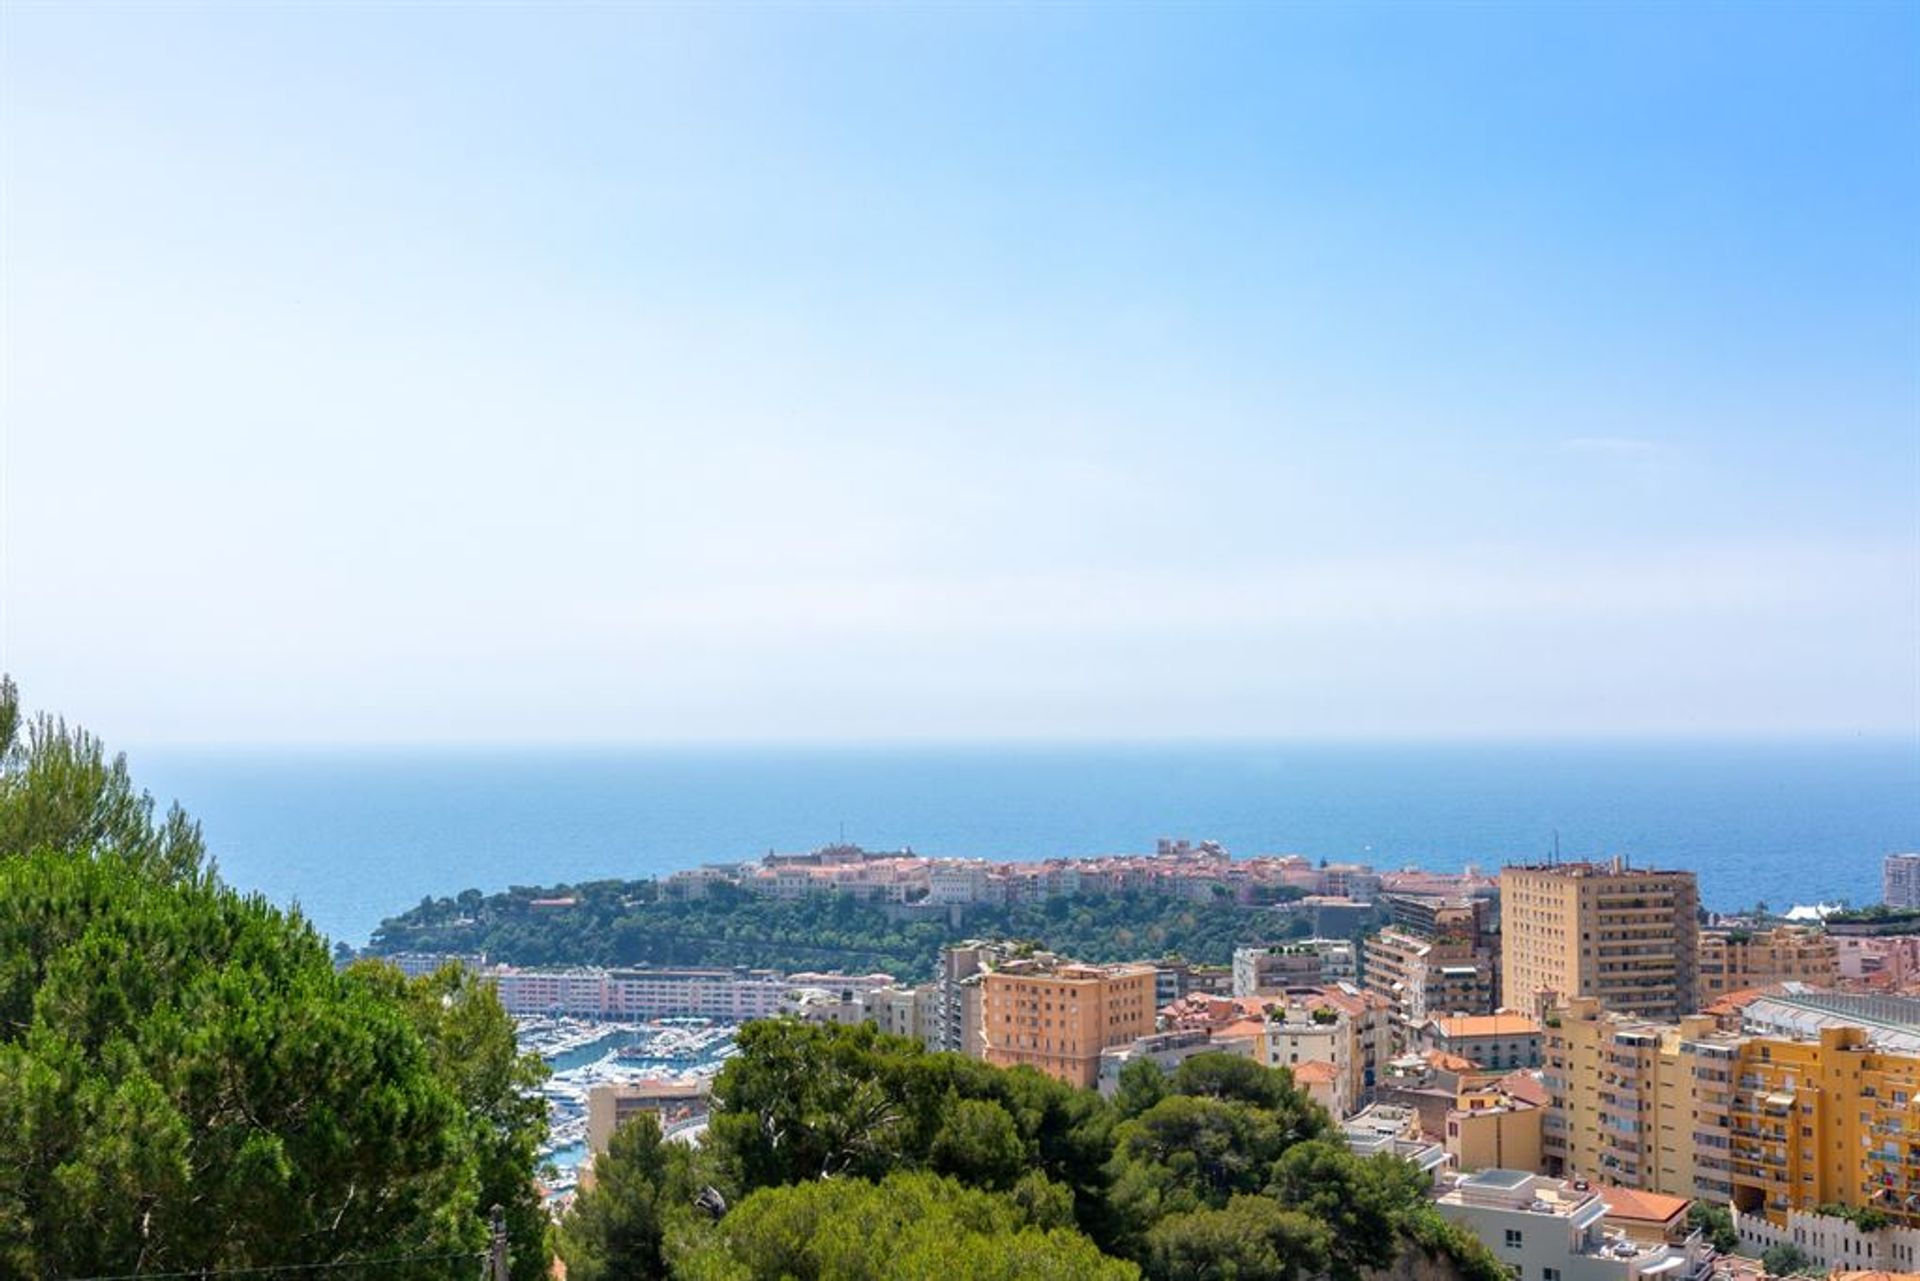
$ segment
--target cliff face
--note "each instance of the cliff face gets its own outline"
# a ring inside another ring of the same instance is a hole
[[[1430,1254],[1415,1244],[1408,1243],[1403,1246],[1395,1263],[1389,1268],[1374,1270],[1364,1274],[1365,1281],[1474,1281],[1473,1274],[1445,1253]]]

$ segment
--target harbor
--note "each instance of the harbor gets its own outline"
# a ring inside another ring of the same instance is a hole
[[[712,1079],[735,1050],[736,1025],[698,1017],[667,1017],[644,1022],[607,1022],[565,1017],[541,1016],[516,1019],[516,1036],[521,1049],[539,1054],[552,1071],[540,1090],[549,1107],[550,1133],[540,1152],[540,1164],[553,1170],[546,1183],[552,1197],[567,1194],[577,1185],[579,1168],[588,1158],[587,1127],[588,1095],[595,1086],[630,1084],[645,1081],[689,1084]]]

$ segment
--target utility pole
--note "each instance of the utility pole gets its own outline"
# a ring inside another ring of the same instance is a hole
[[[509,1281],[508,1239],[503,1207],[497,1204],[492,1207],[490,1220],[491,1236],[487,1259],[483,1272],[482,1281]]]

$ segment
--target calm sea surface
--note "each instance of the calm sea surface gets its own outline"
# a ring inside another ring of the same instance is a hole
[[[875,849],[909,846],[922,853],[1014,859],[1149,850],[1158,835],[1219,839],[1238,857],[1271,852],[1442,869],[1542,855],[1557,829],[1566,856],[1606,854],[1697,870],[1706,903],[1717,907],[1878,898],[1880,856],[1920,846],[1920,743],[1886,741],[1758,745],[1288,745],[327,751],[147,749],[130,754],[134,775],[163,801],[178,797],[201,822],[228,882],[301,907],[331,936],[360,944],[381,919],[432,895],[604,877],[648,877],[706,861],[735,861],[845,838]]]

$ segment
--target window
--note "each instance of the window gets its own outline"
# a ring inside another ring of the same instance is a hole
[[[1523,1240],[1522,1230],[1509,1228],[1505,1230],[1505,1246],[1510,1249],[1516,1249],[1521,1248]]]
[[[1559,1269],[1552,1267],[1543,1267],[1542,1272],[1542,1281],[1561,1281],[1561,1273]]]

